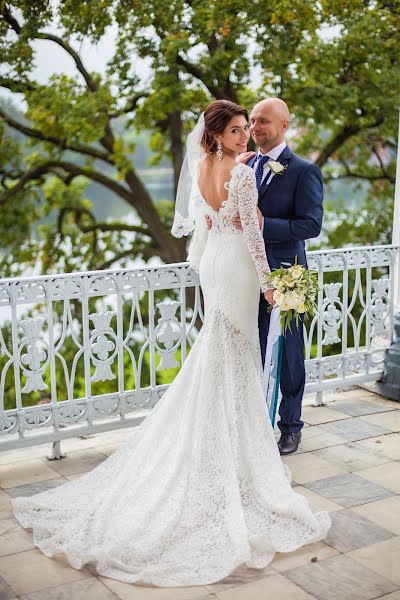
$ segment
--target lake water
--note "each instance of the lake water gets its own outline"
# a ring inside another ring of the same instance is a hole
[[[134,209],[123,200],[99,184],[91,183],[87,189],[87,195],[93,203],[93,208],[95,215],[98,220],[105,220],[111,218],[119,218],[135,213]],[[152,198],[156,202],[162,199],[172,200],[174,196],[173,171],[172,168],[150,168],[137,171],[140,177],[144,183]]]

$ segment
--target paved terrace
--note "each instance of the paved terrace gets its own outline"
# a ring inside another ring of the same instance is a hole
[[[0,454],[0,600],[51,600],[347,600],[371,600],[377,598],[400,600],[400,403],[392,402],[361,388],[331,396],[327,406],[319,407],[305,406],[303,415],[306,423],[300,452],[285,459],[292,471],[297,491],[307,497],[314,505],[331,513],[334,525],[327,539],[289,554],[277,554],[271,566],[262,571],[242,568],[218,584],[191,588],[156,588],[135,586],[96,576],[90,568],[80,571],[70,568],[63,559],[50,560],[34,549],[30,533],[21,528],[10,513],[10,497],[37,493],[76,478],[95,467],[116,449],[130,431],[111,432],[63,442],[63,450],[69,454],[62,461],[46,461],[47,446],[42,446]]]

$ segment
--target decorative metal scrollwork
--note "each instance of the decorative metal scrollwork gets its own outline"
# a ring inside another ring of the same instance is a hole
[[[48,352],[48,345],[43,338],[41,331],[42,327],[46,320],[43,316],[34,318],[27,318],[19,321],[19,325],[22,329],[24,334],[20,345],[20,361],[21,369],[26,378],[26,383],[22,389],[22,393],[29,393],[33,391],[44,390],[48,388],[47,384],[43,380],[43,373],[47,366]],[[26,353],[22,353],[24,348],[26,348]]]
[[[378,336],[383,336],[387,334],[386,321],[389,315],[388,309],[389,297],[389,279],[385,278],[377,280],[372,280],[372,286],[373,290],[371,298],[371,320],[372,324],[371,333],[371,337]]]
[[[342,303],[338,294],[342,286],[342,283],[330,283],[323,286],[325,292],[326,298],[322,315],[323,323],[324,337],[322,341],[323,345],[335,344],[341,341],[338,332],[340,326],[343,320],[342,313]],[[339,306],[340,310],[336,307]]]
[[[91,359],[95,367],[95,371],[91,379],[92,382],[111,380],[115,379],[116,375],[112,372],[111,367],[114,361],[117,351],[116,335],[110,324],[112,317],[116,314],[112,310],[107,312],[95,313],[89,315],[95,327],[91,334],[90,341]]]
[[[156,305],[161,314],[155,332],[157,342],[156,346],[161,358],[160,363],[157,368],[157,371],[173,368],[179,366],[179,362],[175,358],[174,354],[179,344],[175,343],[181,338],[181,326],[176,316],[176,312],[181,303],[167,298]],[[164,344],[163,348],[158,344]]]

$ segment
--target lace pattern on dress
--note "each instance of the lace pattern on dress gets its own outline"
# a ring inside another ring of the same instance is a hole
[[[195,195],[194,204],[197,208],[196,228],[201,227],[204,216],[208,211],[212,216],[212,235],[224,233],[229,233],[237,235],[243,235],[246,241],[248,249],[258,276],[260,287],[263,292],[270,288],[270,285],[265,283],[266,276],[270,271],[267,259],[264,241],[259,225],[257,214],[258,192],[254,173],[252,169],[246,165],[240,163],[231,170],[231,181],[224,183],[228,193],[228,198],[222,204],[221,208],[216,212],[201,195],[200,190]],[[233,220],[237,213],[241,216],[242,231],[234,226]],[[198,210],[202,204],[203,210]]]

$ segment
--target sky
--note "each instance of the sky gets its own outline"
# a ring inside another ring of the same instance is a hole
[[[46,83],[51,75],[64,73],[71,76],[77,73],[73,59],[63,49],[53,42],[46,40],[38,40],[32,43],[35,53],[35,69],[32,71],[31,78],[41,83]],[[115,50],[115,43],[117,32],[117,27],[109,27],[99,44],[93,44],[86,40],[81,43],[76,41],[71,44],[74,49],[78,51],[86,68],[90,71],[94,71],[104,74],[106,70],[108,60],[112,57]],[[135,62],[136,70],[139,76],[147,77],[150,73],[149,67],[144,60],[138,58]],[[24,107],[23,97],[19,94],[17,95],[0,88],[0,97],[12,98],[20,108]],[[47,27],[46,31],[58,35],[62,35],[62,32],[56,27]]]

